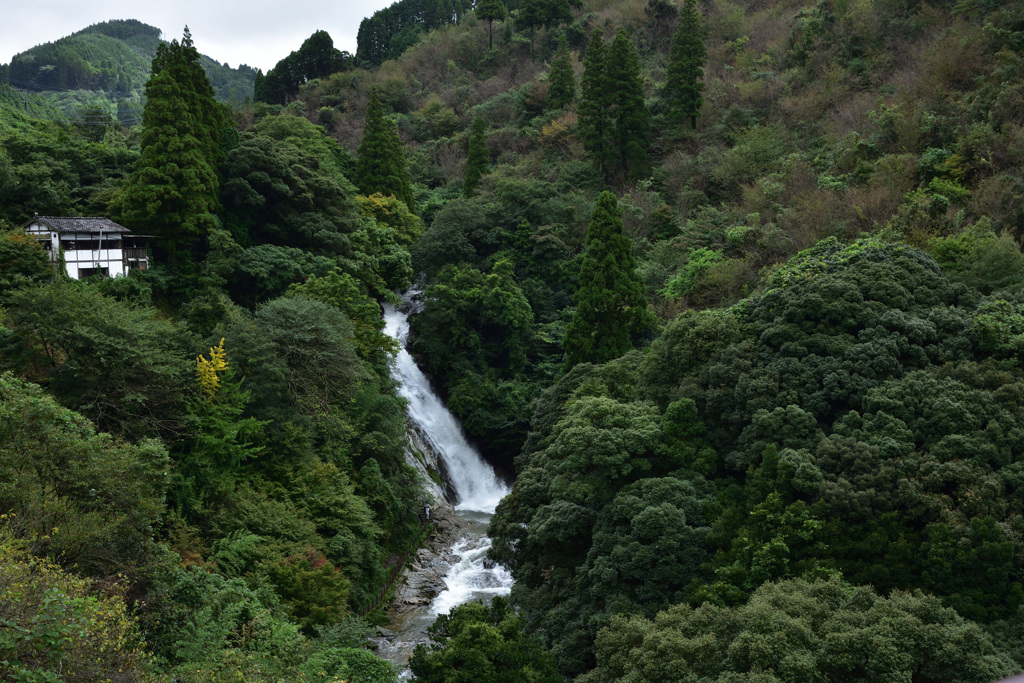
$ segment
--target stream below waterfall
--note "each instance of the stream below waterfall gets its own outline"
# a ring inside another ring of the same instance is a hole
[[[409,331],[408,317],[417,292],[406,294],[401,310],[386,304],[384,315],[385,333],[399,341],[400,348],[391,371],[399,385],[399,394],[408,400],[407,413],[418,433],[441,460],[455,500],[449,500],[454,512],[441,508],[434,511],[433,518],[447,530],[441,547],[420,550],[389,615],[392,619],[387,629],[380,629],[381,637],[375,640],[378,654],[396,665],[403,679],[411,677],[406,665],[416,644],[427,642],[426,630],[438,615],[472,600],[488,602],[493,596],[509,594],[513,581],[508,569],[485,559],[491,541],[486,535],[487,525],[498,503],[510,490],[472,445],[468,443],[458,422],[431,388],[429,382],[405,348]]]

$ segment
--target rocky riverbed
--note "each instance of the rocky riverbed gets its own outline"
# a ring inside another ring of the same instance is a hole
[[[388,612],[389,623],[387,627],[377,628],[379,637],[372,640],[377,646],[377,654],[393,663],[401,672],[405,667],[416,645],[427,642],[426,630],[437,616],[429,610],[434,599],[446,589],[445,578],[461,558],[451,549],[465,537],[470,524],[457,515],[451,507],[441,506],[432,510],[431,517],[433,531],[425,546],[419,550],[399,581],[395,598]]]
[[[489,601],[493,596],[508,594],[512,584],[512,577],[505,568],[486,559],[490,541],[485,534],[490,515],[478,512],[454,511],[447,506],[434,511],[435,531],[427,545],[418,552],[411,566],[406,570],[389,613],[390,622],[387,627],[378,629],[379,637],[375,639],[378,654],[396,665],[404,678],[408,677],[407,663],[417,644],[428,642],[426,631],[439,614],[448,613],[453,607],[472,600]]]

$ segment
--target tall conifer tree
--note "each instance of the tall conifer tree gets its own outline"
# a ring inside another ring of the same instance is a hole
[[[368,101],[363,139],[358,149],[358,156],[356,184],[363,194],[368,195],[378,192],[386,196],[394,195],[412,209],[412,193],[408,168],[395,123],[386,117],[376,89],[372,88]]]
[[[182,40],[160,45],[152,64],[151,76],[146,86],[146,98],[141,136],[141,153],[134,171],[126,183],[123,208],[124,220],[140,231],[147,231],[155,236],[154,248],[157,258],[166,258],[172,270],[178,272],[201,260],[203,239],[219,224],[217,216],[219,184],[218,166],[223,157],[220,138],[229,121],[225,107],[217,102],[186,27]]]
[[[648,148],[650,144],[651,128],[650,115],[645,103],[638,55],[633,42],[624,30],[619,30],[607,57],[606,70],[606,86],[612,97],[609,107],[612,129],[613,159],[616,163],[618,172],[627,179],[638,179],[650,174]]]
[[[489,153],[486,146],[485,125],[482,117],[475,117],[472,126],[472,132],[469,142],[466,172],[463,192],[465,197],[469,197],[473,195],[482,175],[488,172]]]
[[[605,190],[599,197],[588,228],[586,249],[580,271],[580,286],[574,297],[575,313],[566,330],[563,344],[565,351],[564,371],[582,362],[603,363],[621,356],[632,348],[635,342],[648,336],[654,330],[655,320],[646,301],[643,284],[636,271],[637,267],[630,240],[623,234],[622,211],[614,194]]]
[[[605,77],[605,50],[603,34],[600,29],[595,29],[592,33],[583,57],[583,72],[581,80],[581,97],[578,109],[578,125],[584,148],[591,156],[596,166],[603,173],[610,155],[609,141],[610,123],[608,116],[608,104],[610,96]]]
[[[488,22],[489,50],[493,50],[493,37],[492,32],[494,20],[503,21],[506,16],[506,10],[502,0],[481,0],[477,3],[476,10],[478,18]]]
[[[559,46],[551,65],[549,80],[548,103],[551,108],[563,108],[575,100],[576,94],[575,76],[571,60],[567,40],[563,34],[559,39]]]
[[[669,105],[670,119],[675,123],[681,123],[689,119],[692,128],[696,129],[696,121],[703,103],[704,77],[703,67],[706,62],[707,55],[700,18],[696,10],[694,0],[685,0],[679,18],[678,27],[673,39],[666,76],[665,95]]]

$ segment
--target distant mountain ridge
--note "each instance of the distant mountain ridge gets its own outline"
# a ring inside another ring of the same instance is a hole
[[[45,43],[13,56],[9,64],[0,65],[0,80],[20,90],[43,92],[78,90],[101,91],[111,100],[140,99],[149,76],[151,62],[161,41],[161,29],[133,19],[99,22],[52,42]],[[202,64],[214,88],[217,98],[222,101],[241,101],[251,97],[257,70],[246,65],[234,69],[205,55],[201,55]]]

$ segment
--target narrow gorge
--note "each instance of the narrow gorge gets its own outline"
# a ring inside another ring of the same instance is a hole
[[[402,308],[385,305],[385,333],[398,340],[400,348],[392,368],[401,396],[406,399],[412,445],[408,458],[429,484],[429,493],[433,498],[430,515],[435,527],[425,546],[418,551],[410,567],[405,570],[389,613],[389,627],[379,629],[378,654],[404,670],[416,645],[427,641],[426,630],[438,615],[471,600],[487,601],[494,596],[508,594],[513,582],[510,573],[503,567],[488,560],[486,555],[491,542],[486,535],[487,525],[498,503],[510,490],[493,469],[466,439],[459,423],[432,389],[428,379],[405,348],[409,332],[408,316],[415,310],[417,291],[411,291],[404,296]]]

